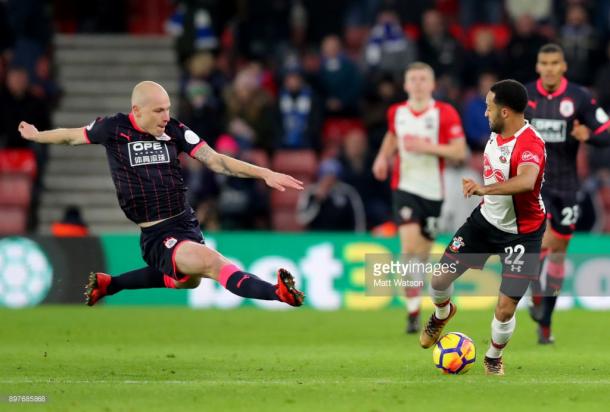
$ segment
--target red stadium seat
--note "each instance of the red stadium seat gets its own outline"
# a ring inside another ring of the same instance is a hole
[[[459,43],[463,45],[467,42],[467,37],[464,28],[460,25],[456,23],[454,23],[449,25],[448,30],[449,34],[459,42]]]
[[[314,151],[305,149],[306,150],[280,150],[275,153],[272,162],[272,169],[278,172],[289,174],[300,180],[304,180],[307,182],[314,180],[317,172],[318,162]]]
[[[296,219],[296,213],[295,208],[281,208],[273,210],[272,215],[272,221],[273,229],[277,231],[298,232],[303,231],[303,226],[298,223]]]
[[[22,207],[27,211],[29,208],[32,192],[32,182],[29,176],[24,174],[0,174],[0,206],[11,206]]]
[[[28,175],[33,179],[37,173],[37,164],[34,152],[29,149],[4,149],[0,151],[0,173],[23,173]]]
[[[260,149],[250,149],[252,150],[247,150],[243,152],[242,158],[246,161],[265,168],[269,168],[269,158],[267,154],[264,150]]]
[[[325,121],[322,128],[322,134],[323,146],[326,147],[330,145],[340,145],[342,142],[345,135],[352,129],[359,129],[364,130],[364,125],[361,119],[347,118],[330,118]]]
[[[23,208],[11,206],[0,206],[0,236],[7,235],[13,235],[24,234],[26,230],[27,218],[27,210]]]
[[[406,37],[413,41],[418,41],[421,35],[421,31],[418,25],[414,24],[405,24],[403,27],[403,32],[405,33]]]
[[[286,190],[283,192],[274,189],[271,193],[271,204],[272,208],[295,208],[299,198],[300,192],[293,190]]]

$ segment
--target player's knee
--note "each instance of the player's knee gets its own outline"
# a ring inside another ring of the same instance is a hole
[[[452,281],[449,276],[445,275],[441,275],[439,276],[432,276],[431,281],[430,283],[432,288],[436,290],[444,290],[448,289],[451,285],[451,281]]]

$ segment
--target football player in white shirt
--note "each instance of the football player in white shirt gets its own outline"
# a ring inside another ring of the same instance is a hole
[[[407,261],[425,263],[428,259],[436,233],[437,221],[440,215],[444,194],[442,180],[445,159],[460,161],[466,157],[466,147],[461,120],[456,110],[449,104],[434,100],[432,95],[435,87],[434,71],[427,63],[415,62],[406,69],[404,88],[408,95],[408,100],[391,106],[388,111],[388,130],[373,166],[373,174],[381,182],[388,177],[391,163],[393,162],[392,179],[394,217],[399,231],[402,255]],[[420,294],[423,284],[423,273],[411,273],[411,286],[405,289],[408,316],[407,333],[415,333],[419,331]]]
[[[486,97],[487,110],[485,114],[489,121],[492,133],[485,149],[484,162],[484,184],[480,185],[469,179],[463,179],[463,191],[465,198],[475,195],[483,197],[483,202],[476,208],[463,226],[459,229],[446,249],[441,261],[445,266],[439,275],[431,279],[431,297],[436,307],[420,337],[421,346],[428,349],[437,342],[445,325],[456,314],[456,306],[451,300],[453,282],[469,268],[482,268],[490,255],[500,255],[502,263],[502,279],[498,301],[491,327],[491,343],[483,361],[486,373],[492,375],[504,375],[502,356],[503,350],[514,331],[516,323],[514,314],[519,301],[527,289],[530,281],[537,276],[540,262],[538,257],[546,224],[546,215],[540,194],[546,159],[544,141],[525,119],[524,114],[528,102],[527,92],[522,84],[514,80],[503,80],[493,85]]]

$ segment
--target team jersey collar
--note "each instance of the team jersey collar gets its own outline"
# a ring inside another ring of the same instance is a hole
[[[499,134],[496,135],[496,139],[499,147],[513,140],[514,139],[519,137],[529,126],[530,125],[528,120],[525,120],[525,125],[520,129],[512,136],[505,138],[504,138]]]
[[[146,133],[146,132],[137,125],[133,112],[130,112],[128,117],[132,126],[139,132]]]
[[[428,104],[423,110],[419,111],[414,110],[413,108],[409,106],[409,104],[408,99],[405,103],[406,106],[411,113],[415,116],[419,116],[423,114],[435,106],[435,99],[430,99],[429,103]]]
[[[564,93],[566,89],[568,84],[568,80],[564,77],[562,77],[559,87],[552,93],[548,92],[543,86],[542,81],[541,79],[538,79],[536,83],[536,87],[538,91],[541,95],[545,97],[552,98],[557,97]]]

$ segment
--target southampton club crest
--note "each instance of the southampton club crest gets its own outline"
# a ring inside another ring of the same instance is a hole
[[[461,236],[458,236],[454,237],[450,246],[449,247],[449,248],[452,252],[457,253],[461,247],[463,247],[465,244],[462,237]]]
[[[165,239],[163,243],[164,243],[165,247],[169,249],[173,248],[176,244],[177,243],[177,239],[173,237],[169,237]]]

